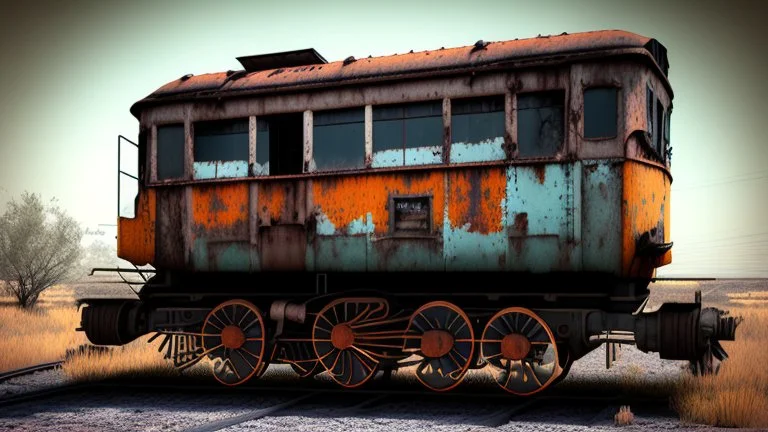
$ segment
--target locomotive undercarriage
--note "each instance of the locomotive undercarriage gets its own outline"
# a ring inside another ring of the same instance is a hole
[[[271,363],[287,363],[303,378],[326,372],[336,383],[349,388],[361,386],[382,370],[386,375],[397,369],[411,367],[422,384],[435,391],[451,390],[463,380],[469,369],[487,369],[505,391],[519,395],[534,394],[563,379],[574,361],[603,344],[634,344],[643,351],[659,352],[662,359],[690,360],[699,371],[711,371],[715,360],[727,357],[717,341],[733,339],[737,320],[714,308],[701,308],[700,302],[667,304],[652,312],[645,311],[648,281],[619,280],[597,275],[550,275],[545,277],[475,273],[447,274],[323,274],[277,273],[263,275],[172,274],[160,272],[139,291],[139,300],[85,300],[81,327],[92,342],[101,345],[122,345],[150,332],[163,339],[158,350],[182,370],[207,358],[212,361],[215,378],[224,385],[237,385],[260,376]]]

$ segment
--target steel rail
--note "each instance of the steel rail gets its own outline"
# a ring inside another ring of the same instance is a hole
[[[9,379],[17,377],[31,374],[36,372],[54,369],[62,365],[64,361],[58,361],[40,364],[18,369],[0,373],[0,382],[3,382]]]

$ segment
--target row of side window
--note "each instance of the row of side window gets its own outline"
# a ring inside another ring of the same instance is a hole
[[[303,122],[301,113],[258,117],[256,127],[255,165],[249,166],[249,119],[239,119],[194,123],[193,178],[198,179],[295,174],[303,173]],[[372,110],[373,133],[371,168],[382,168],[415,165],[439,164],[443,162],[443,115],[442,100],[416,103],[376,106]],[[505,160],[505,110],[504,95],[451,100],[451,141],[449,163],[464,163]],[[365,168],[365,107],[314,112],[312,136],[313,162],[310,171],[335,171]],[[518,158],[544,158],[554,156],[562,147],[565,135],[565,91],[560,90],[517,94]],[[607,139],[617,136],[618,88],[591,88],[584,91],[584,137],[590,139]],[[184,127],[180,124],[157,126],[157,180],[180,178],[184,177]]]

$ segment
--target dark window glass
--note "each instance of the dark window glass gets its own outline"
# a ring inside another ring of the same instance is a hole
[[[654,133],[653,121],[654,117],[653,108],[654,110],[654,95],[653,90],[649,87],[647,87],[647,97],[646,95],[647,102],[647,131],[652,137]]]
[[[668,144],[670,140],[670,135],[671,113],[671,109],[670,109],[666,112],[665,116],[664,137],[665,140]]]
[[[268,164],[270,156],[270,144],[269,123],[263,119],[257,118],[256,155],[256,163],[262,166]]]
[[[194,125],[195,142],[194,149],[194,160],[198,162],[219,161],[236,161],[241,160],[248,161],[248,119],[239,119],[222,121],[200,122]]]
[[[664,119],[663,121],[664,109],[662,102],[657,98],[656,107],[656,124],[654,136],[654,142],[657,153],[663,157],[663,145],[662,140]]]
[[[546,157],[555,155],[563,143],[564,131],[564,91],[550,91],[544,92],[522,94],[518,95],[518,147],[519,157]]]
[[[313,124],[313,155],[317,171],[323,171],[358,168],[363,168],[365,156],[364,123],[364,108],[349,109],[320,112],[314,113]]]
[[[592,88],[584,91],[584,138],[614,138],[617,134],[617,108],[618,88]]]
[[[383,106],[374,106],[373,111],[373,152],[377,151],[442,145],[442,101],[429,102],[403,105]]]
[[[452,101],[451,114],[451,127],[452,143],[477,143],[504,136],[505,129],[504,120],[504,96],[496,97],[468,99],[460,99]]]
[[[175,125],[157,126],[157,179],[160,180],[184,177],[184,144],[185,140],[184,135],[184,128],[183,124]]]

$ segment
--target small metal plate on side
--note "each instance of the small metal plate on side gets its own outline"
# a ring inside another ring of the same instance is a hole
[[[395,196],[391,197],[390,208],[390,230],[393,234],[416,235],[429,235],[432,230],[432,196]]]

